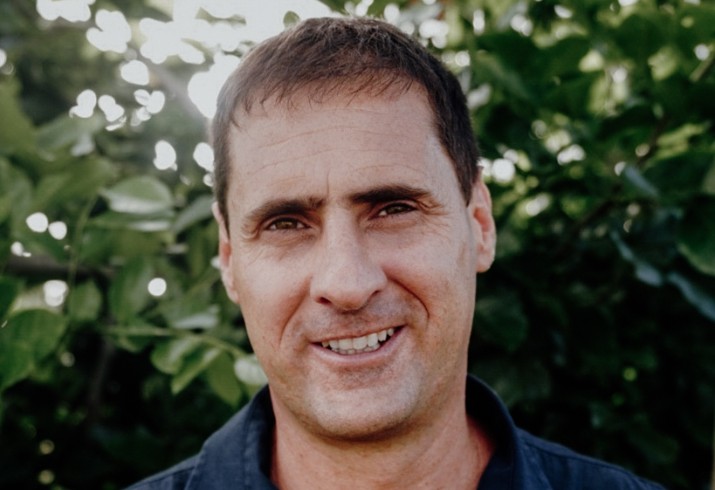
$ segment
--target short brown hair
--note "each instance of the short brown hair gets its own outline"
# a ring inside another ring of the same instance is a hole
[[[306,94],[313,101],[320,101],[332,95],[365,93],[379,95],[388,89],[407,90],[414,82],[422,86],[432,109],[437,133],[441,143],[452,160],[465,202],[469,203],[473,183],[477,177],[478,149],[472,130],[466,100],[456,77],[420,43],[390,24],[379,20],[363,18],[313,18],[302,22],[252,49],[224,85],[219,95],[217,112],[212,124],[212,133],[215,156],[215,193],[222,216],[227,219],[227,183],[230,176],[230,148],[229,135],[231,125],[240,126],[236,120],[239,109],[248,115],[254,103],[262,104],[271,98],[290,105],[292,96]]]

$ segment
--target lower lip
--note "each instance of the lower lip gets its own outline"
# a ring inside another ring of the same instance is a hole
[[[385,342],[380,344],[379,348],[373,351],[353,354],[340,354],[322,346],[321,344],[313,344],[313,346],[321,357],[331,363],[347,366],[354,367],[358,364],[363,365],[378,364],[384,361],[385,357],[391,357],[400,342],[404,328],[401,326],[395,328],[395,333]]]

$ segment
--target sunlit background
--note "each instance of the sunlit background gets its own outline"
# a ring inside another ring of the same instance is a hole
[[[97,9],[92,17],[93,0],[37,0],[36,9],[41,17],[50,22],[58,20],[85,25],[87,41],[99,51],[116,53],[126,60],[119,69],[118,77],[135,87],[134,96],[139,107],[128,109],[119,104],[112,95],[99,93],[91,86],[77,94],[76,105],[69,110],[70,116],[89,119],[99,111],[106,118],[106,129],[112,131],[127,125],[138,126],[160,113],[165,107],[167,96],[162,90],[148,90],[154,72],[161,70],[161,65],[175,57],[184,63],[205,66],[192,75],[184,91],[195,109],[208,121],[215,114],[218,91],[228,76],[241,62],[236,53],[240,46],[248,47],[284,30],[287,12],[292,12],[300,18],[335,15],[328,7],[316,0],[248,0],[236,1],[214,0],[154,0],[150,5],[168,14],[172,20],[164,22],[148,17],[129,22],[122,12]],[[571,135],[565,130],[547,131],[547,124],[537,120],[532,127],[534,134],[543,138],[546,148],[556,154],[560,166],[586,158],[583,147],[571,142]],[[505,149],[501,158],[482,160],[485,177],[506,185],[514,179],[516,168],[525,157],[513,149]],[[67,235],[67,226],[61,222],[49,222],[45,214],[37,212],[27,217],[27,226],[36,233],[46,232],[59,241]],[[439,47],[445,45],[448,32],[448,23],[435,18],[423,20],[419,25],[419,35]],[[177,170],[177,152],[169,141],[156,141],[153,163],[158,170]],[[214,153],[207,142],[199,142],[193,152],[193,161],[206,172],[204,180],[210,187]],[[609,69],[615,97],[623,99],[628,95],[628,72],[624,66]],[[491,85],[485,84],[468,93],[469,108],[474,109],[486,104],[491,96]],[[550,204],[548,195],[539,195],[525,203],[524,210],[528,216],[536,216]],[[526,15],[518,12],[510,18],[510,28],[528,36],[534,25]],[[580,61],[584,71],[603,68],[603,60],[598,52],[592,51]],[[473,28],[477,34],[485,28],[484,10],[476,9],[473,15]],[[58,299],[66,286],[57,281],[45,285],[50,295]],[[470,60],[467,51],[453,54],[452,61],[458,66],[469,66]],[[394,22],[400,16],[397,6],[389,3],[384,12],[386,20]],[[374,0],[364,0],[351,6],[355,14],[364,15]],[[695,55],[700,61],[710,57],[710,46],[701,44],[695,47]],[[79,155],[93,150],[91,140],[75,146],[73,153]],[[569,19],[573,14],[566,6],[556,5],[558,17]],[[11,245],[14,255],[28,256],[20,242]],[[0,49],[0,68],[8,70],[6,53]],[[415,24],[404,22],[399,26],[409,33],[415,30]],[[166,290],[153,284],[150,293],[159,296]],[[623,8],[635,4],[638,0],[617,0]],[[616,174],[622,172],[627,162],[615,164]],[[219,21],[210,22],[202,18],[203,11]],[[425,5],[435,4],[435,0],[422,0]],[[698,5],[700,0],[687,0]]]
[[[203,116],[209,119],[215,114],[218,91],[228,76],[239,65],[240,59],[235,53],[240,46],[249,46],[278,33],[284,28],[286,11],[293,12],[300,18],[334,15],[325,5],[315,0],[247,0],[243,1],[199,0],[155,1],[150,3],[171,15],[171,21],[164,22],[148,17],[130,23],[121,11],[96,10],[93,18],[90,7],[95,0],[37,0],[37,12],[48,21],[64,20],[68,22],[90,23],[85,35],[90,44],[100,51],[117,53],[125,58],[118,75],[126,82],[137,87],[133,95],[140,107],[129,111],[118,103],[112,95],[98,93],[90,86],[77,95],[76,104],[69,112],[75,117],[90,118],[99,110],[105,116],[108,130],[118,129],[127,124],[138,126],[163,110],[167,97],[162,91],[143,88],[151,84],[152,69],[175,57],[188,64],[208,66],[192,75],[186,89],[190,101]],[[505,150],[503,158],[482,161],[486,176],[507,184],[513,179],[518,156],[514,150]],[[568,145],[568,132],[546,135],[549,148],[559,151],[558,162],[564,164],[585,158],[583,149],[577,145]],[[423,20],[418,27],[420,36],[438,47],[446,45],[448,26],[445,21],[434,18]],[[168,141],[158,141],[155,146],[156,156],[152,163],[160,170],[176,170],[176,152]],[[204,142],[195,148],[194,161],[208,172],[212,170],[211,148]],[[470,107],[475,108],[487,103],[491,92],[490,85],[484,85],[468,94]],[[525,35],[530,34],[534,24],[522,13],[518,13],[510,19],[510,28]],[[484,10],[476,9],[473,15],[474,30],[478,33],[485,29]],[[454,53],[452,61],[458,66],[468,66],[470,62],[468,52]],[[373,0],[367,0],[355,4],[352,9],[356,15],[365,15]],[[385,7],[385,19],[394,22],[400,14],[397,6],[392,4]],[[625,70],[614,71],[614,82],[626,83]],[[571,16],[570,9],[557,5],[557,14],[565,19]],[[414,24],[403,22],[399,26],[411,34],[416,28]],[[202,10],[221,21],[209,22],[201,17]],[[597,54],[583,63],[598,63]],[[527,211],[535,212],[541,205],[534,204]],[[701,46],[703,52],[698,54],[707,57],[707,46]],[[635,0],[619,0],[625,7]],[[0,52],[0,66],[4,63],[4,53]],[[432,5],[435,0],[425,0],[423,4]],[[205,53],[208,49],[212,54],[208,61]],[[195,43],[200,44],[204,49],[196,49]]]
[[[63,21],[86,26],[86,39],[96,50],[118,54],[125,60],[119,68],[118,77],[135,88],[134,97],[138,106],[127,110],[111,94],[99,93],[91,85],[76,95],[76,104],[68,111],[72,117],[89,119],[99,112],[105,117],[107,130],[114,131],[127,125],[139,126],[161,112],[167,103],[167,95],[160,89],[149,89],[153,76],[161,73],[163,64],[176,58],[187,64],[203,66],[191,76],[186,87],[179,87],[181,93],[186,93],[193,108],[208,121],[215,113],[218,93],[223,83],[241,61],[237,53],[285,29],[288,11],[300,18],[337,15],[318,0],[246,0],[236,1],[214,0],[154,0],[148,4],[171,17],[167,22],[148,17],[130,21],[118,10],[96,9],[93,17],[91,7],[96,0],[36,0],[36,10],[48,22]],[[533,133],[543,139],[545,147],[555,154],[559,166],[586,159],[586,153],[580,145],[572,142],[572,135],[564,129],[550,130],[545,122],[537,120],[531,125]],[[505,147],[501,157],[481,160],[486,179],[502,184],[513,182],[517,167],[528,168],[530,164],[524,154]],[[418,29],[421,37],[442,48],[447,42],[448,23],[437,18],[424,18],[417,27],[407,19],[398,25],[409,34]],[[48,233],[57,240],[65,239],[67,225],[60,221],[50,222],[44,213],[36,212],[27,217],[27,226],[36,233]],[[177,152],[170,142],[161,139],[154,144],[155,155],[152,162],[158,170],[177,171]],[[198,142],[192,154],[194,162],[205,171],[204,184],[212,186],[213,152],[208,142]],[[629,96],[628,70],[622,66],[609,67],[614,103]],[[490,84],[484,84],[467,93],[470,109],[477,109],[489,102],[492,90]],[[539,194],[524,203],[523,213],[534,218],[551,204],[548,194]],[[44,285],[49,305],[58,306],[66,295],[67,285],[60,281],[51,281]],[[509,21],[509,28],[524,35],[531,35],[534,23],[522,12],[514,12]],[[604,61],[599,52],[591,50],[581,61],[583,71],[603,69]],[[475,34],[485,29],[485,11],[475,8],[472,23]],[[449,55],[451,63],[464,68],[471,63],[466,50]],[[348,6],[355,15],[364,15],[374,0],[364,0]],[[81,155],[93,151],[92,140],[82,140],[73,147],[73,154]],[[385,20],[397,22],[400,9],[394,4],[388,4],[384,11]],[[694,50],[698,60],[705,60],[711,55],[711,47],[700,43]],[[147,286],[153,296],[162,296],[166,290],[158,278]],[[570,19],[573,13],[567,6],[555,5],[556,14],[563,19]],[[11,246],[12,254],[26,257],[30,255],[19,241]],[[0,69],[9,70],[6,53],[0,49]],[[619,176],[627,164],[622,160],[613,167]],[[638,0],[617,0],[622,7],[633,6]],[[201,17],[205,12],[218,21],[210,22]],[[422,0],[425,5],[433,5],[436,0]],[[698,5],[700,0],[685,0]]]
[[[192,75],[186,90],[191,101],[204,117],[211,118],[215,111],[218,92],[223,83],[241,60],[233,53],[241,45],[248,46],[280,32],[284,27],[285,12],[292,11],[301,18],[332,15],[325,5],[314,0],[274,0],[267,2],[260,0],[231,1],[215,0],[184,0],[151,2],[157,7],[171,14],[171,21],[164,22],[148,17],[129,23],[121,11],[96,10],[93,19],[90,7],[95,0],[37,0],[37,12],[48,21],[63,19],[69,22],[91,23],[86,32],[87,41],[98,50],[123,55],[127,60],[121,67],[119,75],[124,81],[137,87],[134,96],[141,107],[129,113],[109,94],[98,94],[89,86],[77,96],[77,104],[69,111],[75,116],[89,119],[98,109],[106,117],[109,129],[115,129],[127,124],[138,125],[162,111],[166,101],[165,94],[160,90],[147,91],[144,87],[150,84],[151,71],[148,65],[158,66],[175,56],[186,64],[205,65],[209,67]],[[156,144],[155,166],[162,170],[175,168],[176,154],[169,142],[161,141]],[[196,163],[210,171],[212,158],[207,146],[202,144],[195,150]],[[203,10],[220,21],[211,23],[199,17]],[[212,59],[207,61],[205,51],[212,52]],[[200,44],[204,49],[196,49],[195,43]]]
[[[171,20],[164,22],[148,17],[129,22],[122,12],[99,9],[92,15],[93,0],[37,0],[36,9],[41,17],[49,22],[62,21],[86,25],[86,39],[98,51],[116,53],[126,60],[120,67],[118,77],[135,88],[134,96],[139,108],[128,109],[119,104],[111,94],[98,93],[93,87],[87,87],[76,95],[76,104],[68,112],[73,117],[88,119],[100,112],[106,120],[106,130],[113,131],[128,125],[139,126],[164,110],[167,97],[162,90],[144,88],[151,85],[153,72],[161,71],[161,65],[175,57],[189,65],[201,65],[205,68],[195,72],[183,90],[197,111],[208,121],[215,114],[218,92],[229,75],[241,62],[236,53],[240,47],[248,47],[280,32],[285,28],[287,11],[301,18],[337,15],[318,0],[246,0],[236,1],[214,0],[156,0],[149,4],[170,15]],[[485,176],[501,183],[509,183],[514,177],[519,156],[515,150],[505,150],[503,158],[481,160]],[[417,27],[407,20],[399,25],[409,34],[418,29],[421,37],[429,40],[437,47],[446,45],[448,26],[443,20],[426,18]],[[48,233],[57,240],[65,239],[68,227],[60,221],[50,223],[45,213],[37,212],[27,217],[27,226],[36,233]],[[177,171],[177,152],[170,142],[160,139],[154,146],[155,156],[152,163],[158,170]],[[559,163],[565,163],[583,158],[583,150],[577,145],[567,146],[568,133],[549,134],[548,144],[555,149],[565,148],[559,155]],[[212,186],[213,152],[208,142],[199,142],[193,152],[193,161],[206,172],[203,182]],[[60,306],[67,295],[67,284],[59,280],[47,282],[44,287],[46,303],[54,307]],[[486,84],[468,94],[470,107],[475,108],[487,103],[491,93],[490,86]],[[511,28],[527,35],[532,28],[531,22],[522,14],[516,14],[511,21]],[[166,293],[166,282],[161,278],[155,278],[146,286],[151,295],[158,297]],[[548,197],[542,196],[527,204],[526,213],[535,215],[548,205]],[[355,15],[365,15],[373,0],[364,0],[349,7]],[[474,13],[473,24],[476,33],[484,30],[484,11],[477,9]],[[385,19],[394,23],[400,14],[396,4],[388,4],[384,12]],[[469,53],[463,51],[454,54],[452,61],[459,67],[469,66]],[[93,151],[92,141],[85,141],[73,147],[73,154],[80,155]],[[26,257],[30,255],[19,241],[12,244],[12,254]],[[200,17],[204,11],[219,21],[210,22]],[[567,17],[571,13],[564,7],[559,7],[558,14]],[[6,54],[0,49],[0,68],[5,64]],[[433,5],[436,0],[423,0],[424,5]],[[195,48],[196,42],[202,46],[202,50]]]

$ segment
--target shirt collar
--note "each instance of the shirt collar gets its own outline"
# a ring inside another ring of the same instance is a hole
[[[199,455],[198,460],[187,486],[187,490],[216,490],[230,488],[236,489],[277,490],[269,479],[273,429],[275,424],[268,388],[264,387],[249,404],[207,440]],[[551,488],[538,465],[528,459],[518,432],[508,411],[494,391],[481,381],[472,376],[467,376],[466,407],[468,414],[485,428],[495,443],[495,451],[481,479],[478,490],[527,490]]]
[[[271,456],[273,427],[275,423],[268,388],[264,386],[246,407],[233,417],[207,440],[199,455],[198,460],[187,486],[187,490],[222,490],[229,488],[240,490],[254,489],[259,490],[277,490],[268,477]]]
[[[478,490],[552,490],[551,486],[538,463],[529,457],[519,430],[515,425],[506,407],[495,392],[487,385],[472,375],[467,377],[466,402],[467,412],[471,418],[479,422],[491,437],[495,445],[495,450],[486,469],[480,480]]]

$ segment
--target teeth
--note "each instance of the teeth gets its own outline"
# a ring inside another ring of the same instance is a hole
[[[364,336],[357,338],[352,341],[353,347],[356,350],[360,350],[364,349],[367,345],[368,341],[367,336]]]
[[[323,341],[322,346],[340,354],[349,355],[377,350],[380,346],[382,341],[384,342],[395,333],[395,328],[390,328],[376,333],[372,333],[368,335],[355,338],[345,338],[337,340]]]

